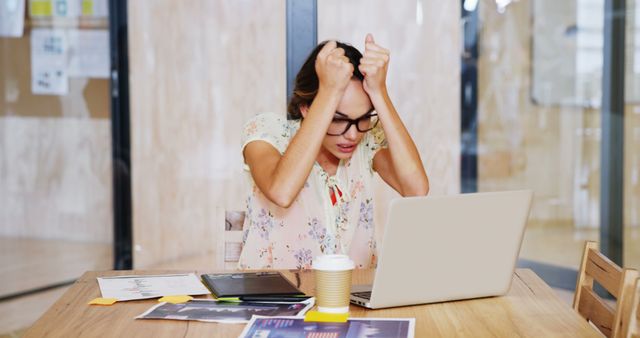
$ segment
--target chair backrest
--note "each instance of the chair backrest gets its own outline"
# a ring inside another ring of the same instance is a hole
[[[590,322],[607,337],[623,337],[628,332],[631,319],[632,302],[635,284],[639,272],[633,269],[622,269],[600,252],[596,242],[586,242],[577,281],[573,305],[574,309]],[[598,283],[616,299],[615,309],[593,291],[594,281]]]
[[[640,278],[637,278],[635,284],[635,291],[633,296],[632,307],[628,329],[625,337],[630,338],[640,338]]]
[[[219,208],[218,211],[218,215],[224,216],[224,219],[219,219],[218,224],[217,238],[216,263],[218,269],[231,270],[237,269],[237,263],[239,259],[242,248],[242,231],[245,215],[245,211],[230,211]]]

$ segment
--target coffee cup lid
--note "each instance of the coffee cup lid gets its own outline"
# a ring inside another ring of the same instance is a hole
[[[314,258],[312,265],[314,270],[333,271],[338,271],[351,270],[355,268],[355,263],[346,255],[332,254],[334,255],[321,255]]]

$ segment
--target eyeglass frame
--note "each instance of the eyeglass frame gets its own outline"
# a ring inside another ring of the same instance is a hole
[[[361,130],[358,125],[359,121],[365,119],[374,117],[379,115],[371,110],[365,114],[355,119],[351,119],[346,116],[348,115],[338,112],[335,113],[345,116],[338,119],[343,122],[347,122],[347,126],[343,132],[339,134],[332,134],[328,132],[326,134],[330,136],[339,136],[343,135],[348,132],[352,125],[355,125],[358,132],[363,133],[367,132],[371,130],[376,127],[376,126],[380,119],[376,119],[372,126],[365,130]],[[333,124],[333,119],[332,122]]]

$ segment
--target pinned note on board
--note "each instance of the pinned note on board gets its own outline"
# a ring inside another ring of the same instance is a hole
[[[87,304],[90,305],[111,305],[118,301],[117,300],[116,298],[105,298],[99,297],[92,300]]]
[[[305,315],[304,322],[326,322],[343,323],[347,322],[348,317],[348,313],[341,313],[337,314],[331,313],[327,313],[316,311],[310,311]]]
[[[32,91],[34,94],[55,95],[66,95],[69,89],[68,85],[67,64],[68,51],[66,35],[63,30],[55,29],[32,29],[31,34],[31,63]]]
[[[0,2],[0,37],[20,37],[23,35],[24,27],[24,20],[25,0],[5,0]]]
[[[193,300],[193,297],[186,295],[181,295],[177,296],[165,296],[158,299],[158,302],[165,302],[173,304],[178,304],[185,303],[191,300]]]
[[[87,30],[67,29],[66,36],[68,52],[67,71],[69,77],[92,78],[104,78],[106,79],[110,77],[110,63],[109,34],[109,30],[95,29]]]

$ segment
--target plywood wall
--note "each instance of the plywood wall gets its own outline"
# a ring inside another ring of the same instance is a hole
[[[216,207],[244,210],[245,190],[240,149],[240,134],[244,123],[255,114],[267,111],[286,114],[285,17],[285,1],[215,1],[203,0],[189,1],[188,5],[178,1],[164,0],[129,1],[132,167],[134,246],[134,266],[139,268],[215,250]]]

